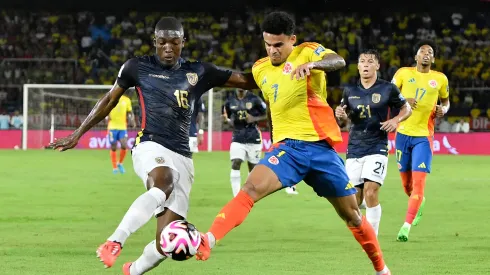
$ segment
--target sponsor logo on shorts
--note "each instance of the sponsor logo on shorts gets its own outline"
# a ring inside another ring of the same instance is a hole
[[[279,159],[275,156],[271,156],[270,158],[269,156],[268,162],[274,165],[280,164],[279,163]]]
[[[348,190],[354,188],[353,184],[350,182],[349,181],[345,188],[345,190]]]
[[[156,163],[161,164],[163,164],[165,161],[163,157],[158,157],[156,158],[155,159]]]
[[[401,170],[402,169],[402,165],[399,163],[397,163],[398,169]]]

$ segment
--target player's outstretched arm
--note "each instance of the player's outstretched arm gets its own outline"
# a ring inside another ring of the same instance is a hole
[[[324,56],[321,61],[314,61],[312,65],[312,69],[318,70],[322,70],[328,72],[335,71],[343,68],[347,65],[346,64],[345,60],[339,55],[335,53],[329,53]]]
[[[234,72],[232,72],[232,73],[228,80],[225,84],[224,86],[226,87],[230,87],[239,88],[246,90],[257,89],[258,87],[255,81],[252,73]]]
[[[64,151],[73,148],[77,145],[79,139],[90,129],[95,125],[107,117],[111,111],[118,103],[120,97],[124,94],[125,90],[116,83],[111,90],[102,97],[96,104],[90,113],[78,129],[73,132],[70,136],[56,140],[50,144],[50,147],[57,150]]]
[[[294,69],[291,74],[291,79],[294,79],[296,77],[297,80],[304,79],[305,77],[310,75],[310,70],[322,70],[326,72],[336,71],[345,67],[346,63],[342,57],[335,53],[329,53],[325,54],[321,60],[309,62],[301,65]]]

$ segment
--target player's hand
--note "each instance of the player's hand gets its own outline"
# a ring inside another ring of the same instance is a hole
[[[251,123],[257,122],[256,121],[255,117],[250,115],[250,114],[247,113],[246,120],[246,122],[250,124]]]
[[[201,145],[203,141],[203,134],[198,134],[198,138],[197,136],[198,141],[198,145]]]
[[[347,105],[343,105],[345,106],[337,106],[335,110],[335,115],[338,119],[345,120],[348,118],[346,111]]]
[[[439,118],[443,117],[445,114],[442,106],[440,105],[436,105],[436,117]]]
[[[380,129],[385,131],[388,132],[392,132],[396,131],[397,127],[398,127],[398,123],[396,119],[391,119],[384,122],[381,122],[381,127]]]
[[[408,102],[412,109],[415,109],[417,106],[417,100],[413,98],[407,98],[406,101]]]
[[[66,150],[74,148],[78,143],[78,139],[79,140],[74,134],[72,134],[67,137],[62,138],[58,139],[55,139],[55,141],[49,144],[49,148],[60,151],[66,151]]]
[[[312,62],[308,62],[308,63],[303,64],[294,69],[291,73],[291,80],[292,80],[296,77],[297,80],[304,79],[305,79],[305,77],[310,75],[310,71],[313,67],[313,63]]]

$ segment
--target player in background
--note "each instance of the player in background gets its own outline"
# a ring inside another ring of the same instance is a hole
[[[202,128],[202,124],[204,120],[204,116],[205,108],[204,104],[200,98],[195,106],[195,107],[191,117],[191,121],[189,135],[189,146],[192,153],[199,153],[198,146],[203,142],[203,136],[204,132]]]
[[[236,89],[235,93],[225,102],[223,113],[224,120],[233,127],[232,142],[230,146],[230,155],[231,165],[230,180],[232,188],[233,197],[237,195],[241,187],[241,179],[240,170],[242,162],[247,161],[249,173],[259,161],[261,157],[262,147],[262,142],[261,133],[257,124],[260,121],[267,119],[266,110],[266,104],[257,95],[242,89]]]
[[[411,105],[413,113],[406,121],[401,122],[397,130],[396,141],[396,156],[404,190],[409,197],[408,208],[404,223],[397,236],[398,241],[407,242],[412,225],[417,225],[420,221],[425,202],[424,192],[427,174],[431,172],[433,138],[435,117],[443,117],[450,108],[448,79],[443,73],[431,70],[431,66],[435,61],[436,47],[432,41],[421,41],[416,46],[415,67],[404,67],[399,69],[394,76],[392,82],[400,89],[402,94]],[[437,105],[439,98],[441,103]]]
[[[106,267],[112,267],[129,236],[148,222],[154,214],[157,218],[156,239],[150,242],[145,248],[142,255],[133,263],[127,263],[122,267],[125,275],[143,274],[157,266],[166,258],[161,250],[160,235],[162,229],[172,221],[186,219],[189,205],[189,198],[194,176],[194,169],[189,146],[189,131],[192,111],[201,95],[212,88],[221,86],[248,89],[257,89],[252,73],[244,74],[221,69],[210,63],[202,62],[191,62],[181,58],[181,52],[185,42],[183,25],[175,17],[162,17],[155,26],[154,41],[156,54],[129,59],[121,68],[113,88],[103,97],[98,102],[80,127],[67,137],[59,139],[49,145],[54,149],[62,151],[74,148],[83,134],[107,116],[128,88],[135,87],[138,93],[141,110],[141,130],[137,136],[132,152],[133,163],[135,172],[142,180],[147,191],[138,197],[129,208],[115,231],[97,250],[97,255]]]
[[[345,86],[342,101],[335,111],[336,117],[344,124],[349,118],[351,122],[347,152],[346,168],[350,181],[357,189],[357,201],[360,205],[365,198],[366,206],[366,218],[378,235],[382,211],[379,201],[379,190],[383,183],[387,173],[388,157],[388,132],[394,132],[400,122],[408,118],[412,112],[410,106],[400,93],[399,89],[392,83],[377,78],[377,72],[380,66],[379,62],[380,58],[379,53],[375,50],[363,50],[358,57],[358,68],[360,79],[356,84]],[[396,117],[389,119],[390,108],[401,109]]]
[[[113,173],[116,174],[119,172],[122,174],[126,172],[123,166],[123,162],[125,158],[127,151],[128,132],[127,131],[127,118],[131,123],[131,127],[135,128],[136,124],[134,114],[132,110],[132,106],[131,101],[128,96],[123,95],[119,100],[116,106],[112,110],[107,117],[108,123],[108,130],[109,140],[111,145],[110,152],[111,161],[112,163]],[[117,147],[118,141],[120,144],[119,161],[117,155]]]
[[[391,274],[385,263],[376,235],[372,227],[361,214],[355,196],[356,190],[350,182],[342,160],[332,147],[342,141],[340,130],[333,112],[327,102],[326,83],[325,72],[342,69],[345,65],[344,59],[335,53],[319,44],[311,42],[294,46],[297,40],[294,34],[295,22],[289,14],[282,12],[273,12],[266,16],[262,24],[263,37],[268,57],[258,60],[252,68],[252,73],[268,104],[272,121],[272,133],[273,147],[250,173],[241,191],[217,215],[208,233],[202,235],[202,241],[195,258],[206,261],[210,256],[211,248],[229,232],[243,222],[256,202],[285,187],[294,185],[303,180],[320,196],[329,200],[354,236],[366,252],[373,264],[377,275],[387,275]]]

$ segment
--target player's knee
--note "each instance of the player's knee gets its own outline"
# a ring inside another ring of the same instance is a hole
[[[242,160],[240,159],[233,159],[232,162],[232,169],[235,170],[240,170],[242,162]]]
[[[123,150],[127,150],[127,146],[126,142],[121,142],[121,149]]]
[[[366,200],[377,200],[378,198],[378,194],[379,188],[373,187],[369,187],[364,189],[364,196]]]
[[[113,143],[115,144],[111,144],[111,149],[112,151],[116,151],[117,149],[117,143]]]
[[[167,198],[169,197],[173,190],[174,184],[173,186],[174,179],[173,174],[171,168],[165,167],[158,167],[154,169],[148,174],[147,186],[148,188],[154,187],[158,188],[164,192],[166,194]]]

